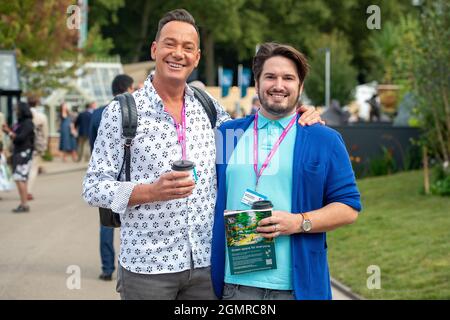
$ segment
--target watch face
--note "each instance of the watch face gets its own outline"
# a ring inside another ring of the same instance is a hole
[[[306,232],[310,231],[312,228],[312,224],[310,220],[305,220],[303,223],[303,230]]]

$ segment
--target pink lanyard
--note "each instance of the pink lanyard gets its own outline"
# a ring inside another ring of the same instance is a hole
[[[182,150],[182,159],[186,161],[186,126],[185,107],[185,103],[183,100],[183,103],[181,115],[181,124],[178,124],[174,117],[169,113],[171,116],[174,123],[177,134],[178,141],[181,146]]]
[[[258,170],[258,129],[257,125],[258,121],[258,111],[255,115],[254,124],[254,148],[253,153],[254,157],[254,169],[256,176],[256,188],[260,178],[263,172],[266,168],[270,162],[272,158],[278,149],[281,143],[284,139],[289,131],[296,121],[297,116],[293,116],[293,117],[276,142],[262,165],[259,171]]]

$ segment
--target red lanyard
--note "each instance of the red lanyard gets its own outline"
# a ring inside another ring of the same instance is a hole
[[[185,107],[185,103],[183,100],[183,104],[181,114],[181,124],[178,123],[172,115],[171,116],[174,123],[177,134],[178,141],[181,146],[182,150],[182,159],[186,161],[186,126]]]
[[[258,170],[258,129],[257,125],[258,121],[258,111],[255,115],[254,124],[254,148],[253,153],[254,157],[254,169],[256,176],[256,187],[263,172],[266,168],[270,162],[272,158],[278,149],[281,143],[284,139],[289,131],[296,121],[297,116],[293,116],[293,117],[276,142],[262,165],[259,171]]]

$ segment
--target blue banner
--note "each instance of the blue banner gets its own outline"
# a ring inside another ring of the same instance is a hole
[[[241,68],[243,67],[239,68],[240,73],[239,76],[239,80],[240,94],[241,98],[244,98],[247,94],[247,89],[250,85],[251,77],[251,70],[248,68]]]
[[[230,87],[232,86],[233,82],[233,70],[231,69],[223,69],[221,66],[219,69],[219,84],[221,88],[221,96],[224,97],[228,96]]]

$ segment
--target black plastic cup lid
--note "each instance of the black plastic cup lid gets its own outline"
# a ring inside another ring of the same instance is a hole
[[[177,171],[188,171],[193,169],[195,165],[192,161],[186,160],[178,160],[174,162],[172,166],[172,170]]]
[[[265,209],[269,209],[273,208],[271,201],[267,200],[260,200],[262,201],[257,201],[253,203],[252,208],[252,209],[257,210]]]

